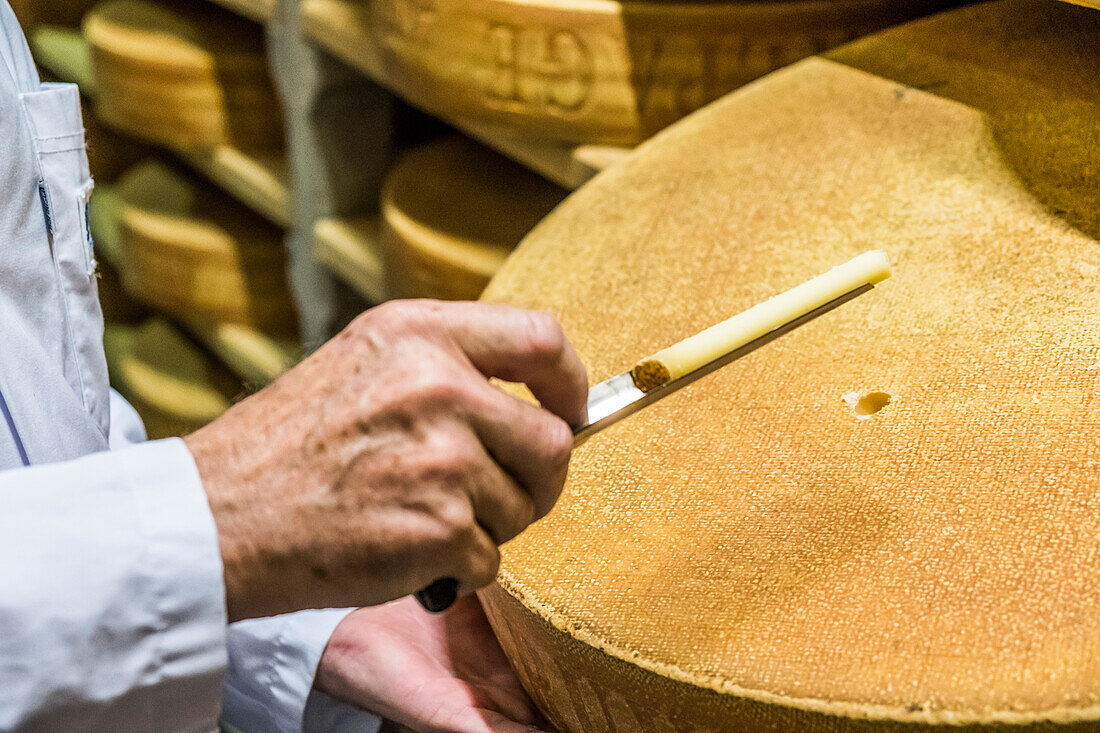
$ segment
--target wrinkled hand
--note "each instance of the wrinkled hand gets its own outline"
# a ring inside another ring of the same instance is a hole
[[[494,638],[476,595],[459,599],[445,614],[428,614],[409,598],[381,606],[359,609],[348,616],[335,630],[322,656],[314,685],[325,692],[407,726],[420,733],[527,733],[547,729]]]
[[[185,438],[198,466],[218,531],[230,620],[320,607],[369,606],[407,595],[444,576],[459,579],[461,591],[469,592],[493,581],[500,560],[497,547],[549,512],[562,489],[572,446],[571,424],[585,419],[588,380],[583,366],[555,320],[547,314],[485,304],[396,301],[368,311],[320,350],[266,389],[237,404],[216,422]],[[543,407],[514,398],[492,385],[487,376],[526,383]]]

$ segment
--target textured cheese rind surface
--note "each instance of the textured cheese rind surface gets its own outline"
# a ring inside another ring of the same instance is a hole
[[[573,195],[528,237],[490,286],[485,299],[556,311],[597,381],[629,368],[634,358],[715,322],[870,246],[888,247],[895,267],[890,285],[841,309],[591,439],[575,457],[563,498],[553,513],[505,548],[500,584],[483,596],[502,642],[535,697],[562,731],[864,730],[869,718],[927,724],[1058,723],[1093,731],[1100,714],[1100,339],[1100,14],[1065,4],[1012,0],[975,6],[891,32],[773,75],[677,125]],[[858,420],[840,397],[871,386],[892,395],[890,406],[866,420]]]

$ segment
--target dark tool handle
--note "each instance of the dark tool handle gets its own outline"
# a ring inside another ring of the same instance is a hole
[[[429,612],[438,613],[447,610],[457,599],[459,582],[454,578],[440,578],[425,588],[415,593],[416,600]]]

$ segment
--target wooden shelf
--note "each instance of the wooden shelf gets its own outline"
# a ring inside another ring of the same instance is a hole
[[[606,145],[583,145],[521,138],[506,129],[472,122],[455,117],[433,99],[417,90],[404,88],[393,69],[383,61],[376,38],[370,31],[369,4],[352,0],[305,0],[302,4],[302,24],[305,31],[321,47],[389,89],[413,105],[444,120],[484,143],[567,188],[576,188],[605,167],[629,154],[631,148]]]
[[[386,299],[385,271],[381,249],[379,220],[373,216],[353,219],[325,219],[317,222],[314,229],[315,256],[346,283],[371,303],[379,303]]]
[[[289,174],[285,156],[281,153],[247,153],[225,145],[204,149],[174,149],[175,153],[187,164],[216,183],[222,188],[255,211],[279,226],[288,227],[291,221],[289,194]]]
[[[298,361],[300,349],[296,343],[290,340],[275,339],[253,329],[232,324],[226,324],[185,321],[183,326],[212,352],[238,376],[248,383],[262,386],[270,383]]]
[[[267,22],[274,15],[275,7],[275,0],[213,0],[214,3],[238,14],[261,23]]]

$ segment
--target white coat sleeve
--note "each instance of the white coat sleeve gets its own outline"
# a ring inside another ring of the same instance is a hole
[[[142,421],[136,410],[113,387],[110,391],[109,403],[110,409],[110,422],[109,445],[112,451],[134,444],[143,442],[147,440],[147,435]]]
[[[340,733],[344,732],[374,733],[382,722],[377,717],[336,701],[312,689],[315,672],[324,648],[333,630],[351,609],[330,609],[239,622],[230,626],[227,634],[228,668],[224,681],[222,721],[245,733],[256,731],[275,733]],[[112,388],[110,398],[111,419],[110,446],[114,450],[145,440],[145,431],[139,415],[125,399]]]
[[[242,733],[376,733],[381,723],[379,718],[334,700],[312,689],[315,673],[323,651],[333,630],[352,609],[327,609],[238,622],[230,626],[228,637],[229,669],[225,679],[223,720]]]
[[[216,728],[226,656],[226,624],[223,579],[214,523],[192,457],[179,439],[146,443],[65,462],[0,472],[0,731],[124,730],[129,733],[206,732]]]

